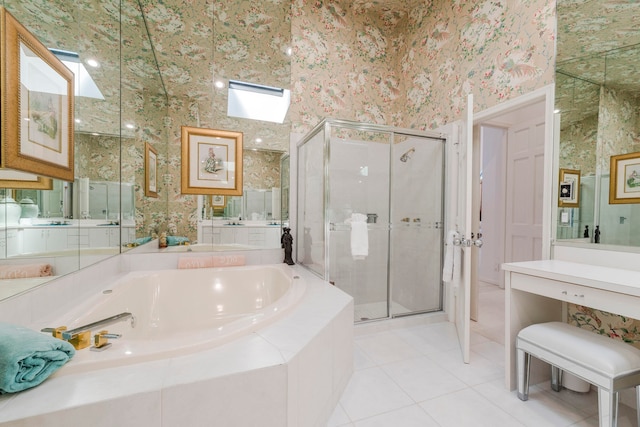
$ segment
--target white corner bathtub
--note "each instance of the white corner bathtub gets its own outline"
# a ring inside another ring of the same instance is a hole
[[[244,334],[248,334],[279,318],[299,301],[305,290],[305,282],[284,264],[237,267],[144,271],[130,272],[53,324],[42,327],[66,326],[70,330],[125,312],[131,313],[135,319],[133,323],[129,320],[93,329],[92,337],[101,330],[107,330],[111,334],[122,334],[121,338],[109,340],[111,347],[101,352],[92,351],[88,348],[77,351],[73,359],[58,372],[56,376],[102,368],[183,355],[217,346]]]

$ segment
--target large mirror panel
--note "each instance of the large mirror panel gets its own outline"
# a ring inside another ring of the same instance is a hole
[[[561,242],[575,242],[623,246],[640,246],[640,204],[633,203],[613,204],[609,199],[611,156],[640,152],[640,85],[635,74],[640,62],[640,36],[633,29],[632,20],[640,8],[635,4],[609,5],[606,15],[602,15],[602,3],[594,1],[581,3],[558,1],[558,35],[556,75],[556,109],[560,117],[559,160],[559,194],[557,220],[557,239]],[[564,184],[565,190],[575,185],[572,198],[563,199],[561,190]],[[589,25],[596,17],[599,21],[598,26]],[[580,180],[572,180],[575,172]]]
[[[155,51],[169,97],[168,124],[169,141],[167,179],[168,202],[167,233],[188,238],[191,243],[189,250],[197,250],[192,244],[201,244],[209,250],[213,245],[224,244],[226,250],[234,247],[248,249],[262,247],[262,236],[270,235],[279,244],[280,227],[269,224],[280,219],[279,212],[274,214],[274,203],[268,204],[280,190],[280,156],[289,150],[290,123],[287,114],[281,123],[228,116],[229,86],[231,80],[290,91],[291,47],[290,2],[266,2],[260,6],[260,12],[249,2],[216,0],[207,4],[197,3],[186,9],[167,2],[164,6],[145,4],[144,9],[153,44],[163,48]],[[243,132],[243,184],[244,196],[240,197],[193,196],[180,194],[181,125]],[[179,7],[180,16],[176,21],[172,19]],[[262,207],[258,208],[258,199],[262,199]]]
[[[0,266],[5,269],[6,278],[0,281],[0,298],[8,297],[136,246],[140,237],[150,235],[155,223],[162,223],[166,217],[167,208],[166,193],[160,180],[158,197],[151,200],[144,196],[144,155],[145,143],[153,144],[159,152],[160,168],[166,159],[167,141],[166,131],[167,99],[139,2],[128,0],[105,2],[96,0],[75,2],[51,1],[44,2],[6,0],[1,4],[47,47],[66,52],[60,57],[77,74],[90,81],[82,80],[77,86],[74,109],[75,173],[73,182],[54,180],[50,190],[3,189],[0,221],[4,229],[0,238],[2,260]],[[83,69],[74,69],[79,63]]]
[[[142,249],[157,250],[157,241],[145,242],[161,232],[188,238],[193,243],[213,243],[213,239],[198,233],[203,223],[219,225],[235,216],[236,211],[206,216],[204,196],[183,196],[180,191],[181,125],[243,132],[245,154],[244,179],[250,194],[263,197],[263,211],[254,206],[254,196],[248,208],[243,197],[228,204],[242,214],[246,227],[253,217],[260,227],[272,227],[270,234],[279,233],[281,227],[268,225],[269,217],[280,222],[274,204],[279,190],[281,199],[289,196],[280,190],[280,156],[288,151],[290,124],[287,116],[281,124],[227,116],[229,79],[290,90],[291,38],[289,2],[266,2],[257,13],[252,4],[240,0],[197,2],[187,8],[180,2],[151,2],[143,0],[83,0],[76,2],[57,0],[3,0],[2,4],[45,44],[77,53],[100,92],[97,98],[77,97],[75,102],[76,174],[73,182],[54,181],[51,191],[19,192],[4,188],[0,197],[9,197],[0,207],[4,228],[0,233],[0,264],[31,264],[44,262],[53,264],[53,277],[73,271],[122,251],[143,245]],[[145,147],[148,143],[157,153],[157,197],[145,195]],[[21,200],[25,200],[25,211],[39,210],[30,223],[6,224],[7,212],[22,210]],[[1,298],[21,292],[0,281]],[[28,239],[26,247],[15,245],[27,234],[36,234],[37,240]],[[86,66],[86,59],[97,59],[99,67]],[[270,190],[272,203],[269,209],[266,195]],[[33,279],[39,283],[50,278]]]

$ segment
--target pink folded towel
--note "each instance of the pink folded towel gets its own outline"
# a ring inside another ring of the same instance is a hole
[[[209,268],[213,267],[213,262],[212,257],[188,257],[186,258],[179,258],[178,263],[178,269],[204,268]]]
[[[213,261],[214,267],[238,266],[245,266],[245,255],[227,255],[225,256],[214,256]]]
[[[178,263],[178,269],[205,268],[219,267],[236,266],[241,266],[245,265],[245,255],[226,255],[224,256],[192,257],[187,257],[179,258]]]
[[[0,279],[28,278],[37,277],[52,276],[52,266],[49,264],[15,264],[13,265],[0,265]]]

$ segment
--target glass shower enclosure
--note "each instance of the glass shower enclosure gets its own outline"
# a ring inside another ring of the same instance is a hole
[[[442,310],[442,259],[443,241],[445,140],[440,134],[325,118],[297,146],[297,236],[296,261],[354,297],[356,322],[394,317]]]

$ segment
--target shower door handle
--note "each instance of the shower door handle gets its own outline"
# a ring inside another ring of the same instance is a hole
[[[468,247],[474,246],[480,248],[483,244],[482,238],[482,234],[478,232],[477,238],[475,238],[475,234],[471,232],[471,239],[467,239],[463,237],[453,239],[453,246]]]
[[[482,247],[483,243],[482,237],[482,233],[477,233],[477,238],[474,238],[474,233],[471,233],[471,241],[473,245],[474,246],[480,248]]]

